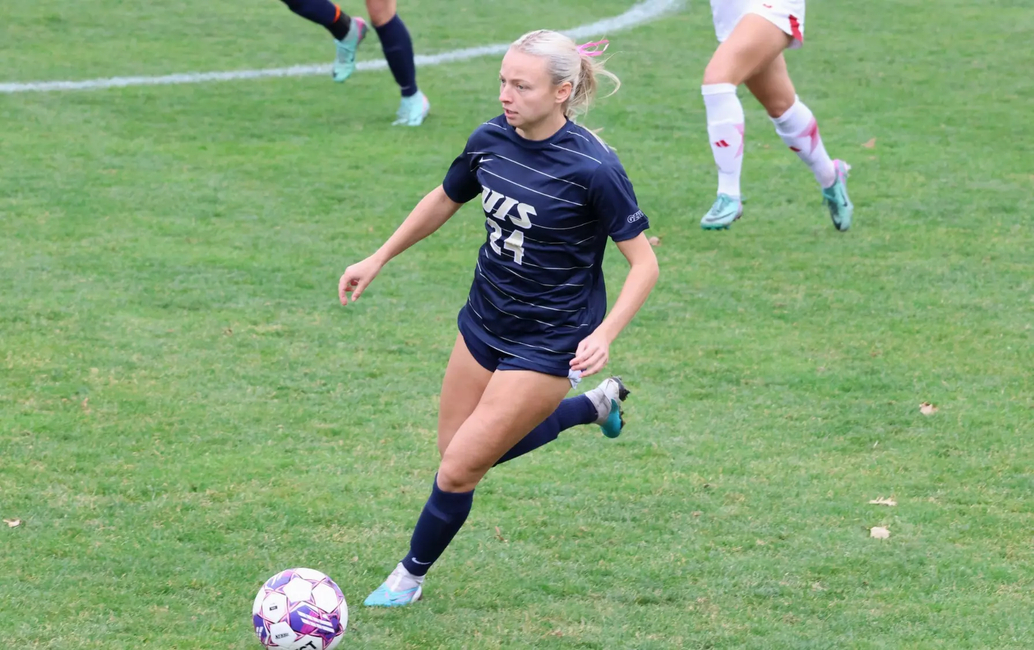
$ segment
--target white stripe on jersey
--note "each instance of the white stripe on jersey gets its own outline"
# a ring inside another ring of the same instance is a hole
[[[578,329],[584,327],[588,327],[590,323],[584,323],[572,326],[573,325],[566,325],[560,326],[533,318],[518,315],[507,311],[499,307],[486,297],[484,297],[485,302],[486,302],[499,312],[520,320],[533,321],[552,328],[563,328],[569,330]]]
[[[598,159],[583,153],[570,149],[561,146],[551,142],[551,146],[560,149],[579,155],[592,160],[602,165],[602,161]]]
[[[506,269],[511,275],[515,275],[522,280],[543,286],[550,286],[554,288],[562,286],[573,286],[571,287],[586,286],[582,283],[566,282],[563,284],[550,284],[547,282],[539,282],[538,280],[534,280],[530,278],[526,278],[509,267],[505,265],[499,265],[499,269]],[[488,252],[486,249],[485,254],[485,259],[492,259],[488,256]],[[480,265],[481,261],[476,263]]]
[[[539,195],[579,207],[584,207],[584,204],[571,201],[550,195],[522,185],[505,177],[482,168],[482,171],[521,188]]]
[[[574,283],[552,284],[545,283],[523,276],[510,268],[506,265],[500,265],[500,269],[501,267],[513,275],[523,280],[546,287],[558,288],[559,287],[583,287],[584,283]],[[485,257],[490,259],[486,249],[484,252]]]
[[[572,230],[596,223],[595,221],[588,221],[573,226],[565,227],[552,227],[544,226],[539,224],[535,224],[532,226],[536,229],[540,229],[554,231],[559,231]],[[589,268],[588,266],[583,268]]]
[[[522,261],[522,266],[530,266],[541,269],[545,270],[560,271],[566,271],[580,269],[588,269],[593,268],[593,265],[582,266],[568,267],[546,267],[533,264],[527,261]]]
[[[593,240],[597,237],[594,235],[570,245],[566,242],[547,242],[528,237],[525,233],[524,241],[529,241],[546,246],[560,246],[564,247],[569,246],[576,246]]]
[[[496,157],[547,177],[556,180],[578,187],[584,190],[589,189],[584,186],[577,183],[553,176],[529,166],[519,162],[498,154],[495,154]],[[487,154],[491,152],[470,152],[474,154]],[[483,162],[488,159],[483,159],[482,162]]]
[[[527,361],[532,362],[531,360],[506,350],[501,349],[486,343],[486,345],[499,352],[505,354]],[[473,313],[479,318],[484,326],[485,320],[483,316],[475,310],[468,297],[468,305]],[[486,331],[490,331],[486,325],[485,327]]]
[[[508,293],[499,287],[488,278],[482,271],[479,260],[477,264],[477,269],[479,274],[483,278],[494,288],[501,294],[516,302],[524,304],[540,309],[557,312],[570,313],[577,313],[581,310],[573,309],[562,309],[531,303],[516,297]]]
[[[595,142],[598,146],[603,148],[604,152],[611,151],[610,147],[595,133],[590,131],[590,133],[594,138],[594,140],[590,140],[589,138],[582,134],[577,132],[573,131],[569,131],[570,134],[579,137],[588,142]]]
[[[471,305],[471,310],[481,319],[482,325],[487,332],[506,342],[531,348],[543,350],[555,354],[566,356],[573,356],[571,353],[558,351],[542,346],[533,345],[509,339],[493,332],[486,321]],[[505,354],[531,362],[531,360],[516,354],[511,351],[503,350],[490,345],[493,348]],[[470,304],[468,299],[468,306]]]

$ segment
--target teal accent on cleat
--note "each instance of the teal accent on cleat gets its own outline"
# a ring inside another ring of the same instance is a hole
[[[624,424],[620,403],[616,400],[611,400],[611,411],[605,423],[600,425],[602,432],[606,437],[615,438],[621,434]]]
[[[851,227],[853,216],[853,205],[849,198],[847,190],[847,180],[851,166],[841,160],[834,160],[834,166],[836,173],[836,180],[831,186],[822,190],[823,201],[828,207],[832,221],[838,231],[845,232]]]
[[[381,585],[365,599],[364,605],[371,607],[393,607],[404,606],[415,602],[421,598],[423,577],[417,577],[410,574],[400,562],[395,569]]]
[[[408,605],[420,599],[423,587],[419,586],[410,589],[396,592],[391,590],[385,582],[365,599],[364,605],[370,607],[395,607]]]
[[[396,115],[396,119],[392,125],[417,126],[421,125],[429,113],[430,107],[429,101],[423,93],[418,90],[415,94],[408,97],[403,97]]]
[[[603,381],[600,385],[586,393],[596,408],[598,417],[595,421],[601,428],[604,435],[609,438],[617,438],[621,433],[625,423],[623,418],[622,403],[630,393],[623,383],[620,377],[614,376]]]
[[[335,40],[336,46],[336,56],[332,70],[332,75],[335,82],[344,82],[353,74],[356,68],[356,52],[360,44],[364,39],[368,30],[368,26],[362,18],[353,17],[348,34],[342,40]]]
[[[732,223],[739,219],[743,213],[742,199],[725,194],[718,194],[715,202],[701,220],[701,227],[706,230],[711,230],[728,229]]]

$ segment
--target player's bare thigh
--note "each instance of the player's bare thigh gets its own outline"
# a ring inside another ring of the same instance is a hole
[[[438,485],[443,491],[460,492],[472,490],[498,459],[533,429],[553,413],[570,390],[569,378],[522,370],[505,370],[494,372],[475,409],[455,433],[443,456],[438,473]]]
[[[443,456],[457,430],[476,408],[492,376],[492,372],[480,365],[470,353],[462,335],[458,333],[443,380],[440,397],[438,427],[438,449]]]
[[[747,13],[739,21],[727,39],[720,44],[705,69],[703,81],[705,85],[725,83],[740,85],[773,62],[793,42],[793,38],[767,19],[757,14]]]

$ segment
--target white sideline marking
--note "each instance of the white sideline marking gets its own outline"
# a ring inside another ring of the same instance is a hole
[[[95,90],[133,86],[185,84],[278,77],[292,77],[330,75],[331,64],[321,64],[268,69],[194,73],[182,73],[159,76],[116,77],[76,81],[48,81],[13,83],[0,83],[0,94],[85,90]],[[610,33],[626,30],[675,11],[683,4],[683,0],[645,0],[634,5],[622,14],[570,29],[562,32],[575,39],[604,36]],[[415,60],[417,67],[423,67],[505,53],[510,44],[496,44],[462,49],[430,55],[416,55]],[[384,59],[360,61],[356,66],[359,71],[379,70],[388,67]]]

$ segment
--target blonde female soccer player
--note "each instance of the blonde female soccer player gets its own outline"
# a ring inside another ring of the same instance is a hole
[[[834,225],[840,231],[847,231],[852,224],[853,206],[848,196],[846,182],[850,166],[840,160],[832,160],[826,151],[814,115],[797,96],[788,72],[783,52],[787,48],[800,48],[804,42],[805,0],[711,0],[716,35],[720,43],[704,72],[702,92],[706,109],[708,133],[718,172],[718,192],[716,201],[700,222],[704,229],[727,229],[743,212],[740,188],[744,135],[744,112],[736,93],[738,86],[743,83],[765,108],[781,138],[812,171],[822,190],[822,198],[828,209]]]
[[[458,317],[459,334],[446,369],[441,390],[438,437],[441,460],[430,494],[412,534],[410,549],[385,582],[364,601],[367,606],[404,606],[420,598],[426,573],[443,552],[470,513],[475,487],[490,468],[555,440],[560,431],[579,424],[599,423],[608,437],[621,433],[620,405],[627,393],[619,378],[612,377],[584,395],[563,399],[577,379],[600,371],[608,362],[610,345],[644,303],[658,278],[658,263],[644,233],[649,224],[617,155],[591,132],[571,120],[590,106],[601,74],[615,79],[595,57],[606,42],[577,45],[567,37],[552,31],[534,31],[512,43],[501,64],[499,97],[504,113],[478,126],[438,187],[425,196],[387,242],[372,256],[347,268],[339,282],[340,302],[357,301],[387,262],[442,226],[462,205],[480,195],[487,239],[478,252],[470,294]],[[602,263],[608,238],[614,240],[631,267],[615,305],[608,315]]]

